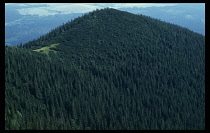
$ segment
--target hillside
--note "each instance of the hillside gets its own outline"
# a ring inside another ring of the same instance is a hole
[[[143,15],[135,15],[130,13],[106,8],[108,9],[97,10],[82,16],[53,30],[52,31],[36,40],[31,41],[19,47],[6,47],[6,57],[5,62],[6,67],[5,118],[5,129],[18,129],[22,130],[27,129],[56,129],[61,130],[80,129],[84,130],[119,129],[151,130],[170,129],[193,129],[204,130],[205,124],[205,37],[201,35],[184,28],[157,20]]]

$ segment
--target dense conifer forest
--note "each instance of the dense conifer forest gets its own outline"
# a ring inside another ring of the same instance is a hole
[[[107,9],[96,10],[77,18],[62,25],[36,40],[33,40],[23,45],[10,47],[6,45],[5,50],[5,126],[5,130],[24,130],[28,129],[43,130],[155,130],[205,130],[205,37],[201,35],[184,28],[142,15],[135,15],[127,12],[106,8]]]

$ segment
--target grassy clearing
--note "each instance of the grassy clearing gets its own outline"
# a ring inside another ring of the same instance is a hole
[[[39,49],[33,50],[34,51],[43,53],[48,54],[49,54],[50,51],[56,53],[58,52],[49,48],[54,48],[58,45],[59,45],[59,43],[57,44],[52,44],[49,46],[43,47]]]

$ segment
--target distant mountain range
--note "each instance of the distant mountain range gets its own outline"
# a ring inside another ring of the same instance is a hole
[[[77,17],[83,15],[81,14],[87,13],[95,9],[99,9],[107,7],[111,7],[122,11],[126,11],[137,14],[141,14],[153,17],[158,19],[185,27],[195,32],[205,35],[205,4],[199,3],[194,4],[170,3],[171,4],[145,3],[113,3],[85,4],[81,3],[73,4],[57,4],[45,3],[41,4],[31,3],[16,3],[12,4],[5,4],[5,27],[6,31],[5,36],[5,43],[8,45],[18,45],[21,43],[25,43],[34,39],[36,39],[40,36],[47,33],[52,29]]]

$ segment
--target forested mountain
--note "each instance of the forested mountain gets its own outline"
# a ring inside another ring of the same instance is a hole
[[[5,47],[6,82],[5,85],[5,130],[15,129],[68,130],[74,129],[89,130],[114,130],[118,129],[137,130],[187,130],[194,129],[201,130],[205,129],[205,37],[201,35],[184,28],[157,20],[143,15],[136,15],[126,12],[108,8],[94,11],[77,18],[55,29],[36,40],[31,41],[19,47]]]

